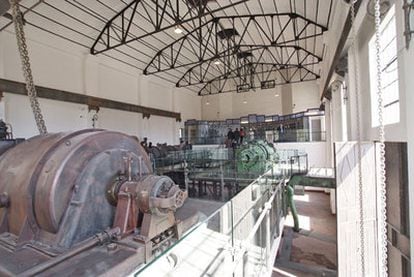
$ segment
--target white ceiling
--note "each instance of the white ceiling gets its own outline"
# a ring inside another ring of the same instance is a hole
[[[335,9],[342,8],[334,2],[340,0],[250,0],[205,16],[199,21],[198,19],[182,24],[183,34],[176,34],[173,27],[146,37],[115,48],[98,55],[105,55],[121,61],[139,69],[144,70],[159,51],[189,33],[200,24],[208,23],[214,17],[226,17],[219,20],[220,28],[226,28],[231,27],[233,21],[227,17],[235,16],[295,13],[307,19],[287,28],[280,40],[289,40],[293,38],[293,28],[299,30],[305,27],[306,22],[313,22],[325,27],[331,27],[330,22]],[[60,37],[70,43],[74,43],[90,49],[108,20],[129,4],[131,0],[45,0],[41,1],[33,0],[22,0],[20,4],[28,24]],[[250,24],[240,43],[250,45],[266,45],[270,43],[265,36],[272,32],[278,33],[288,20],[289,16],[278,16],[271,20],[270,16],[256,18],[258,24]],[[198,46],[200,42],[194,38],[182,48],[176,62],[178,67],[155,75],[176,83],[190,69],[198,64],[193,53]],[[130,28],[128,40],[143,35],[154,29],[148,17],[155,18],[156,10],[155,0],[143,0],[138,4],[135,16]],[[297,59],[306,58],[306,52],[311,53],[316,56],[323,57],[324,47],[323,41],[329,30],[322,35],[288,43],[288,45],[300,46],[303,51],[298,52]],[[274,63],[283,55],[288,56],[294,51],[290,48],[279,49],[273,48],[262,55],[260,59],[256,55],[259,51],[254,52],[254,61]],[[217,66],[207,68],[207,63],[203,63],[198,67],[207,71],[206,79],[211,80],[222,74],[226,70]],[[218,0],[208,2],[209,11],[213,11],[242,0]],[[249,17],[234,19],[234,26],[240,34],[248,23]],[[184,19],[195,16],[183,0],[179,0],[181,15],[188,12]],[[0,30],[12,29],[9,19],[2,17],[0,21]],[[209,23],[203,30],[204,43],[210,48],[214,46],[211,41],[207,43]],[[315,25],[310,24],[301,36],[310,35],[318,29]],[[312,71],[319,74],[319,65],[315,63],[306,67]],[[164,14],[164,26],[173,24],[173,19]],[[114,23],[114,28],[120,28],[121,22],[119,17]],[[190,86],[197,93],[204,85]],[[128,9],[125,14],[127,19],[132,13],[132,9]],[[224,51],[226,47],[220,43],[219,49]],[[178,48],[174,46],[172,53],[177,54]],[[100,41],[96,47],[102,49],[103,45]],[[113,40],[119,40],[112,31]],[[315,59],[312,55],[306,59]],[[161,65],[165,62],[161,58]]]

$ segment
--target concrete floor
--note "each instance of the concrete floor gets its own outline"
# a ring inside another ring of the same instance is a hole
[[[336,256],[336,217],[330,213],[330,204],[329,195],[322,192],[312,192],[306,191],[304,195],[295,195],[295,201],[299,217],[300,227],[301,229],[299,233],[294,232],[291,226],[293,226],[293,220],[290,214],[287,218],[281,246],[275,262],[272,277],[281,276],[336,276],[337,261]]]

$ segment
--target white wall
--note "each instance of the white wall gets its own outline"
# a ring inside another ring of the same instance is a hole
[[[283,149],[291,150],[293,149],[305,152],[308,154],[308,166],[311,168],[323,168],[332,167],[332,165],[328,163],[326,152],[327,147],[325,142],[294,142],[290,143],[274,143],[276,150]]]
[[[84,105],[68,103],[62,103],[57,101],[45,99],[40,99],[40,104],[42,108],[44,118],[49,132],[54,132],[83,129],[87,127],[88,108]],[[38,132],[30,106],[29,99],[25,96],[8,94],[6,93],[2,101],[4,105],[5,120],[12,125],[14,136],[19,137],[27,138],[38,134]]]
[[[260,90],[243,93],[227,93],[205,96],[203,96],[202,103],[202,118],[205,120],[220,120],[238,118],[251,114],[278,115],[293,113],[303,111],[312,108],[319,107],[320,103],[320,88],[318,82],[312,81],[288,85],[292,87],[292,93],[287,95],[282,92],[283,86],[278,86],[274,89]],[[293,101],[283,101],[292,103],[292,107],[283,109],[282,102],[284,97],[290,97]],[[283,113],[283,110],[288,111]]]
[[[365,142],[361,144],[362,161],[359,161],[358,154],[358,145],[354,142],[346,142],[344,143],[335,143],[335,150],[336,160],[335,159],[336,176],[337,226],[337,255],[338,267],[337,271],[339,276],[385,276],[380,274],[379,267],[380,261],[379,257],[377,229],[378,224],[376,211],[377,205],[375,198],[378,194],[376,183],[376,167],[375,160],[378,153],[378,149],[373,143]],[[361,162],[361,171],[364,182],[364,188],[362,198],[364,205],[363,221],[364,225],[364,256],[365,274],[362,274],[361,263],[361,256],[359,225],[360,220],[359,207],[359,192],[358,181],[359,171],[358,163]]]
[[[178,89],[172,84],[153,76],[149,77],[143,76],[139,70],[104,56],[93,56],[88,54],[88,50],[33,28],[25,26],[34,78],[36,85],[42,86],[134,104],[162,109],[181,113],[183,121],[177,122],[171,118],[152,116],[148,119],[143,119],[141,114],[102,108],[99,112],[96,127],[120,131],[137,136],[141,138],[146,136],[155,143],[159,142],[178,143],[179,128],[184,127],[184,121],[188,119],[201,119],[201,98],[186,89]],[[88,106],[43,99],[39,99],[49,132],[74,130],[91,127],[93,111],[88,113]],[[0,115],[4,116],[5,121],[13,124],[15,136],[22,137],[28,137],[38,134],[27,97],[6,93],[0,104]],[[14,34],[9,31],[2,31],[0,35],[0,78],[24,82]]]
[[[363,4],[361,12],[358,16],[357,20],[357,36],[358,42],[357,47],[356,58],[350,48],[348,51],[349,63],[349,73],[345,78],[348,86],[347,121],[341,123],[339,119],[331,118],[332,126],[332,130],[337,130],[343,128],[345,123],[347,126],[349,140],[356,140],[356,125],[357,119],[355,110],[356,106],[355,86],[358,85],[361,96],[360,106],[361,114],[360,120],[362,133],[362,140],[373,141],[378,140],[378,128],[372,128],[371,109],[377,106],[377,103],[371,103],[369,75],[369,66],[368,43],[375,30],[373,19],[365,15],[366,8]],[[410,211],[414,211],[414,124],[410,121],[414,116],[414,78],[412,78],[414,71],[414,41],[412,41],[408,50],[405,46],[404,27],[403,1],[391,1],[397,3],[395,8],[396,14],[397,36],[398,62],[399,88],[400,106],[400,122],[396,124],[386,125],[385,130],[386,141],[408,141],[409,190],[409,195]],[[339,99],[335,99],[333,94],[333,98],[330,104],[330,108],[333,109],[331,115],[341,113],[339,106],[334,102]],[[410,212],[410,237],[414,238],[414,212]],[[355,85],[354,78],[354,73],[356,66],[355,62],[356,61],[360,71],[359,83]],[[411,242],[411,253],[414,253],[414,240],[412,238]],[[411,262],[411,272],[414,272],[414,262]],[[367,0],[362,3],[366,4]]]
[[[317,108],[321,105],[320,96],[320,87],[318,81],[311,81],[307,82],[299,83],[292,85],[292,101],[293,105],[292,110],[293,113],[304,111],[310,108]]]

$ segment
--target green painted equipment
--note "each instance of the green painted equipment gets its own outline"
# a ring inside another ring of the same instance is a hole
[[[270,169],[273,164],[277,159],[274,147],[270,144],[264,141],[259,140],[257,141],[250,142],[247,144],[243,145],[238,149],[236,151],[237,171],[240,173],[256,173],[263,174],[266,170]]]
[[[288,183],[286,186],[285,191],[287,200],[287,204],[291,211],[292,216],[294,221],[294,228],[293,228],[295,232],[299,232],[300,231],[298,214],[296,208],[294,200],[294,186]]]

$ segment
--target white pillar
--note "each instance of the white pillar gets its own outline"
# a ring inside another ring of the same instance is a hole
[[[348,52],[348,76],[347,80],[348,98],[348,112],[347,110],[348,116],[348,138],[350,141],[354,141],[358,140],[357,130],[357,124],[358,120],[357,115],[357,103],[359,102],[359,109],[361,116],[363,111],[361,106],[362,99],[361,95],[362,93],[360,89],[360,84],[356,84],[355,75],[356,61],[358,61],[358,57],[355,58],[353,54],[352,47]],[[357,102],[357,94],[356,88],[358,88],[359,95],[359,100]],[[360,120],[360,126],[362,126],[361,117]],[[368,93],[367,91],[363,93]],[[361,134],[362,137],[362,131]]]
[[[332,107],[331,101],[330,101],[326,99],[325,104],[325,128],[326,148],[326,156],[327,166],[329,167],[333,167],[333,150],[332,129]]]
[[[4,61],[5,44],[4,42],[6,41],[5,32],[3,31],[4,32],[0,32],[0,78],[4,78],[5,76],[5,71],[4,66],[5,68]]]
[[[5,114],[5,100],[4,98],[0,98],[0,119],[4,119],[2,120],[6,121]]]

